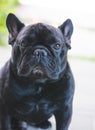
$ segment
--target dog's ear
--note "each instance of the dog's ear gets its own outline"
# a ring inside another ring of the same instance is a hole
[[[6,25],[8,29],[9,35],[9,44],[13,44],[18,34],[25,25],[19,21],[19,20],[14,14],[10,13],[11,14],[8,14],[6,21]]]
[[[73,25],[71,20],[69,19],[67,19],[62,25],[58,27],[61,31],[62,32],[65,39],[66,45],[70,50],[71,47],[70,42],[71,44],[71,36],[73,32]]]

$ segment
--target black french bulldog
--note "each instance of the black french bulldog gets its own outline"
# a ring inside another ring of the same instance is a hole
[[[72,110],[72,103],[74,92],[74,80],[69,64],[67,60],[67,51],[71,48],[70,41],[73,30],[73,25],[70,19],[66,20],[62,25],[57,28],[52,26],[41,23],[26,26],[22,23],[19,20],[15,15],[10,13],[7,17],[6,23],[9,33],[9,42],[12,46],[12,55],[10,59],[0,71],[0,130],[27,130],[28,124],[37,127],[43,128],[47,128],[51,126],[50,122],[47,120],[54,114],[56,121],[56,130],[68,130],[69,125],[71,120]]]

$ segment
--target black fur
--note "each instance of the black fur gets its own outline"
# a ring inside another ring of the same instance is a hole
[[[52,126],[47,120],[54,114],[56,121],[56,130],[68,130],[69,125],[71,120],[72,110],[72,103],[74,91],[74,81],[72,73],[69,64],[67,60],[67,52],[70,47],[70,41],[73,30],[73,26],[71,20],[69,19],[62,24],[58,29],[52,26],[41,23],[26,26],[18,20],[16,16],[12,14],[9,14],[6,21],[7,26],[9,33],[9,42],[12,46],[12,56],[1,70],[0,73],[0,130],[27,130],[27,123],[36,127],[46,128]]]

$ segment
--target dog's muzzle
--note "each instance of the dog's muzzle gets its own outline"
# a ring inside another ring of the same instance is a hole
[[[33,54],[35,57],[35,58],[39,59],[40,62],[41,58],[47,57],[47,51],[46,50],[41,48],[38,48],[34,50]],[[35,76],[39,77],[43,77],[44,73],[41,67],[39,67],[39,64],[38,66],[34,68],[32,72]]]

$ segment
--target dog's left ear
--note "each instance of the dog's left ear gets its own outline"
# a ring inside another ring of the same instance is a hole
[[[71,41],[71,37],[73,32],[73,25],[71,20],[69,19],[67,19],[62,25],[58,27],[61,31],[62,32],[65,39],[66,45],[70,50],[71,48],[71,44],[70,46]]]
[[[9,44],[12,44],[12,46],[18,34],[24,26],[25,25],[21,22],[20,21],[14,14],[10,13],[11,14],[8,14],[6,21],[6,25],[8,29],[9,35]]]

